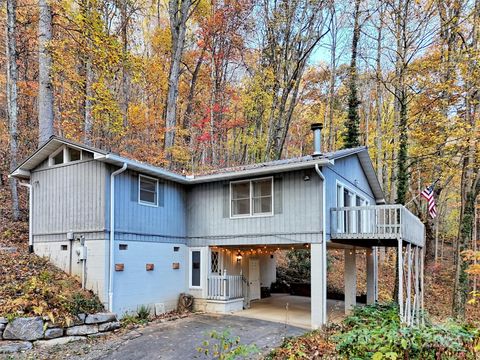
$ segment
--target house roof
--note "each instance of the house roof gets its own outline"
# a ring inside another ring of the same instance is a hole
[[[335,161],[342,158],[355,155],[357,156],[368,180],[377,203],[385,202],[383,191],[378,180],[366,147],[360,147],[335,151],[316,156],[309,155],[300,157],[272,161],[261,163],[219,169],[196,175],[183,175],[155,166],[123,157],[113,153],[55,136],[52,136],[48,141],[25,160],[10,175],[14,177],[28,179],[31,171],[39,165],[61,146],[66,145],[93,153],[95,160],[122,167],[125,162],[128,169],[165,179],[185,184],[193,184],[225,180],[278,173],[288,171],[311,168],[317,164],[321,166],[333,166]]]

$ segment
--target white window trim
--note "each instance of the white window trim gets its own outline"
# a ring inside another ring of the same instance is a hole
[[[158,198],[159,194],[158,183],[158,179],[151,177],[145,175],[139,174],[138,179],[138,203],[141,205],[153,207],[158,207],[159,200]],[[155,182],[155,204],[150,202],[143,201],[140,199],[140,195],[141,185],[140,187],[141,182],[141,178],[145,178],[147,179],[154,180]]]
[[[196,247],[192,248],[189,248],[189,288],[198,290],[199,289],[203,289],[203,272],[202,268],[204,267],[204,257],[203,253],[202,248]],[[194,252],[197,251],[200,253],[200,284],[201,285],[197,286],[192,285],[193,267],[193,252]]]
[[[67,162],[66,159],[66,147],[67,146],[63,145],[62,146],[51,154],[50,154],[49,158],[49,162],[48,162],[50,167],[63,165],[64,164]],[[63,162],[60,164],[54,164],[54,157],[58,155],[61,152],[63,152]]]
[[[74,162],[78,162],[83,160],[83,150],[75,147],[71,147],[66,145],[62,145],[59,149],[55,150],[52,154],[49,155],[48,163],[49,167],[54,167],[61,166]],[[79,160],[71,161],[70,158],[69,149],[76,149],[74,150],[80,151],[80,158]],[[60,164],[54,164],[54,157],[58,155],[61,152],[63,152],[63,162]]]
[[[274,216],[274,181],[273,176],[268,176],[270,177],[265,177],[246,180],[231,181],[229,185],[230,189],[229,194],[230,219],[236,219],[258,217],[269,217]],[[272,211],[268,213],[261,213],[255,214],[253,211],[253,183],[259,181],[263,180],[267,180],[271,180],[271,194],[272,202],[271,200],[272,208],[271,206]],[[232,184],[236,184],[239,183],[249,183],[249,192],[250,210],[250,214],[232,215]]]
[[[347,207],[356,207],[356,197],[360,198],[363,203],[364,204],[359,206],[367,206],[370,204],[369,200],[366,196],[360,195],[358,191],[342,182],[336,179],[336,186],[335,190],[338,191],[339,186],[341,188],[340,197],[343,204],[345,202],[344,195],[344,190],[346,190],[353,195],[354,199],[354,204]],[[339,232],[346,231],[343,228],[344,224],[343,213],[340,214],[342,215],[337,221],[337,231]],[[353,229],[357,229],[356,219],[352,217],[350,225]],[[339,197],[337,193],[335,194],[336,208],[342,207],[346,207],[344,205],[340,206],[338,203]],[[363,228],[364,224],[361,224],[362,229]]]

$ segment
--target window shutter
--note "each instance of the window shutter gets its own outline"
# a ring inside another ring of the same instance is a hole
[[[274,180],[274,214],[281,214],[283,211],[283,179],[280,177],[275,177]]]
[[[159,182],[158,185],[158,206],[163,207],[164,205],[164,201],[165,183],[163,182]]]
[[[229,183],[225,183],[224,185],[223,183],[223,218],[229,218],[230,216],[230,185]]]
[[[136,202],[138,202],[138,181],[139,181],[137,173],[131,173],[130,180],[131,178],[131,201]]]

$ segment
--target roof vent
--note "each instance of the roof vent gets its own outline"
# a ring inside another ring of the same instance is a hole
[[[313,156],[318,156],[322,155],[321,148],[321,132],[323,128],[323,124],[321,123],[315,123],[311,125],[311,130],[313,131],[314,143],[314,149]]]

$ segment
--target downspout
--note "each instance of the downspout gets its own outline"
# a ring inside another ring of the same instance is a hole
[[[322,276],[323,285],[322,287],[323,307],[322,311],[323,315],[323,323],[326,324],[327,322],[327,291],[326,293],[327,285],[327,263],[326,259],[327,255],[327,248],[326,244],[327,240],[326,231],[326,219],[327,215],[326,210],[326,184],[325,177],[320,169],[318,164],[315,164],[315,170],[322,181],[322,229],[322,263],[323,267]]]
[[[108,297],[108,307],[109,311],[113,311],[113,285],[114,263],[114,250],[115,218],[115,204],[114,199],[115,187],[114,189],[116,175],[117,175],[123,172],[127,169],[127,163],[123,163],[123,167],[115,171],[110,175],[110,221],[109,258],[109,281],[108,288],[109,292]]]
[[[32,227],[33,221],[32,217],[33,211],[32,207],[33,203],[33,192],[32,185],[29,183],[23,182],[19,182],[19,185],[26,187],[29,189],[29,253],[33,253],[34,251],[33,242],[33,238]]]

